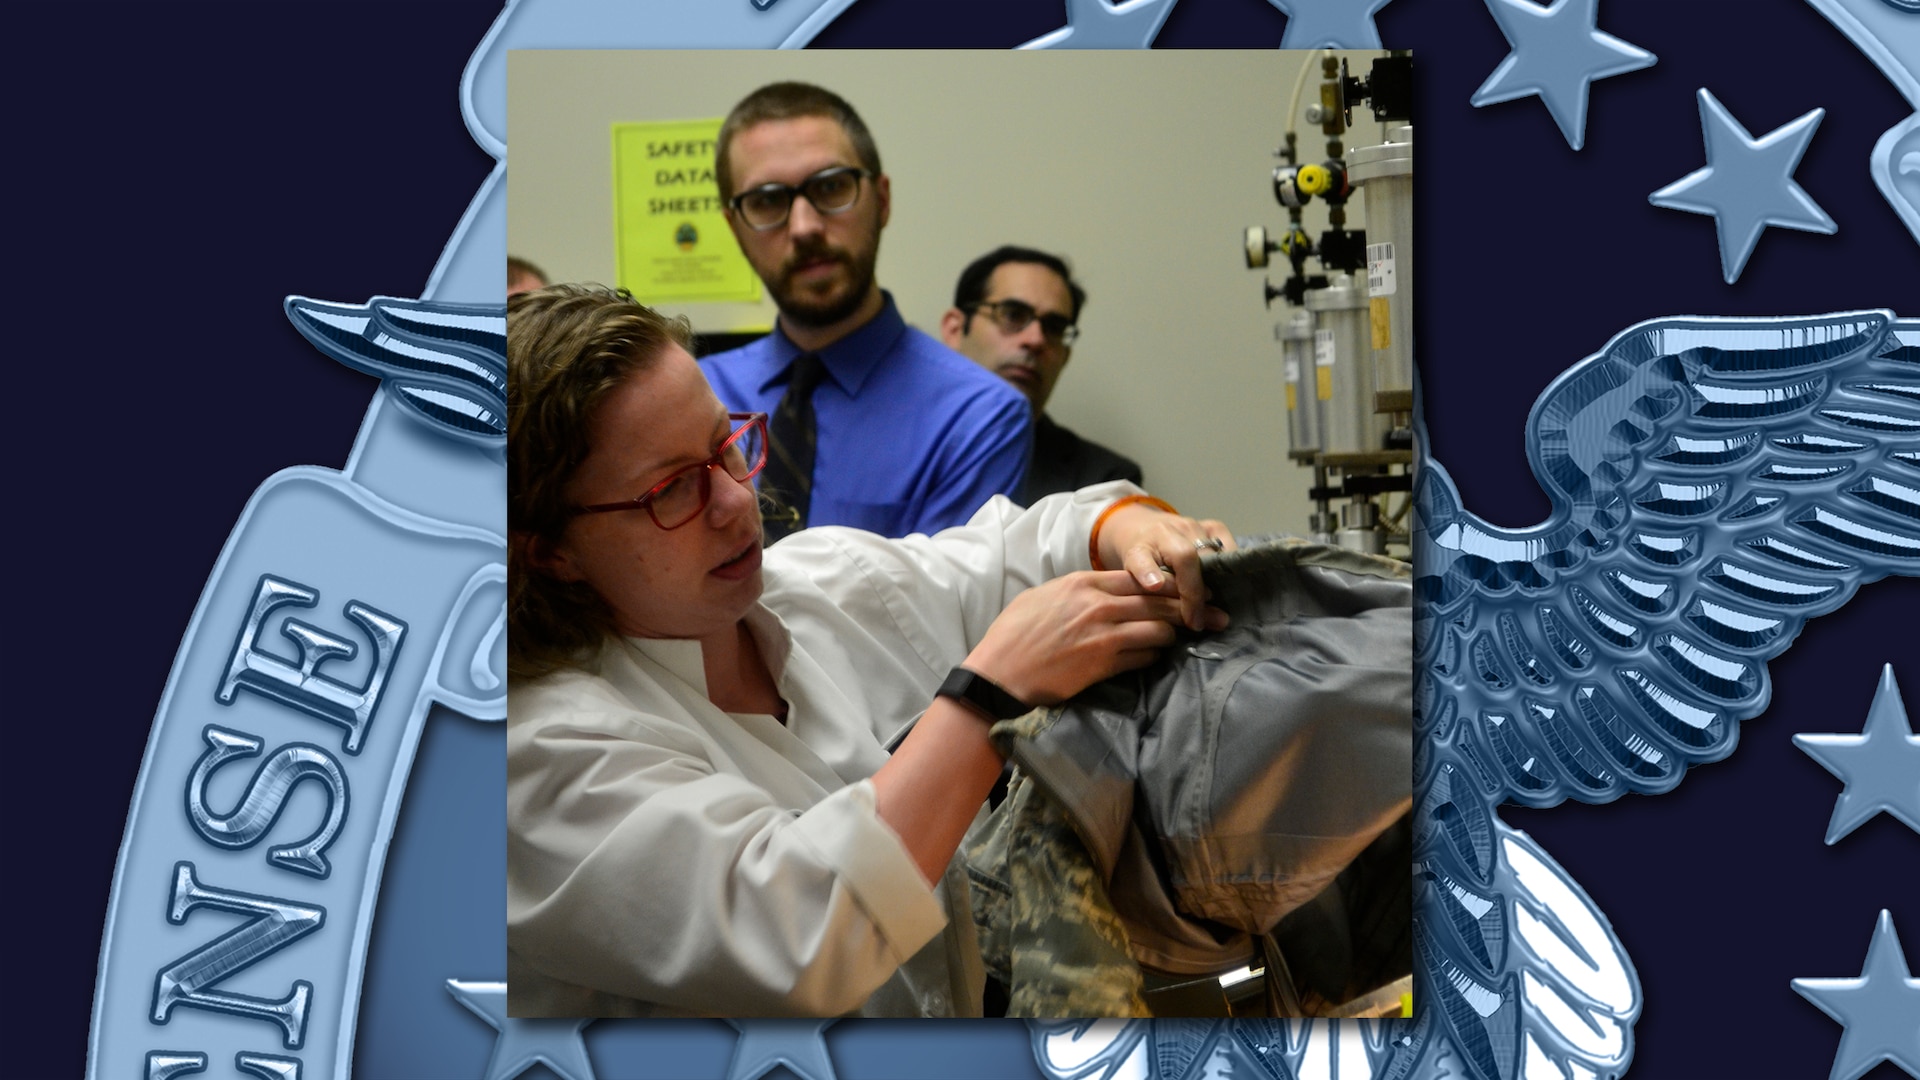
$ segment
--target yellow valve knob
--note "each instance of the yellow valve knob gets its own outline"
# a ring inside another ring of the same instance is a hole
[[[1310,164],[1298,168],[1296,183],[1300,191],[1309,195],[1321,194],[1330,189],[1333,179],[1331,171],[1323,165]]]

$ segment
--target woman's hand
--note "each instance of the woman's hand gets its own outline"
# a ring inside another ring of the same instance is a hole
[[[1131,570],[1071,573],[1021,593],[1003,610],[965,664],[1029,705],[1048,705],[1063,701],[1096,682],[1151,662],[1158,650],[1175,641],[1175,626],[1185,621],[1181,600],[1145,590]],[[1198,625],[1211,629],[1225,628],[1226,613],[1196,601]]]
[[[1101,564],[1124,567],[1145,592],[1178,599],[1178,621],[1195,630],[1209,628],[1204,620],[1206,594],[1201,576],[1199,558],[1203,551],[1224,551],[1238,548],[1229,529],[1220,521],[1192,519],[1164,512],[1140,503],[1119,508],[1102,526],[1098,539]]]

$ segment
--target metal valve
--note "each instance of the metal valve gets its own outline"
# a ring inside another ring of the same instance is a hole
[[[1272,252],[1279,249],[1279,245],[1272,242],[1268,237],[1266,229],[1260,225],[1245,229],[1245,247],[1244,251],[1247,267],[1252,268],[1263,268],[1269,265],[1268,255]]]
[[[1299,166],[1283,165],[1276,167],[1273,173],[1273,186],[1276,199],[1284,206],[1290,209],[1299,209],[1311,200],[1311,193],[1300,191],[1298,183]]]

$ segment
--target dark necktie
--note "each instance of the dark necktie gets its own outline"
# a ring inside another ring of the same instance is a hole
[[[765,542],[772,543],[808,523],[816,434],[812,394],[826,372],[819,356],[803,352],[792,361],[789,386],[768,423],[769,452],[761,489],[775,496],[792,513],[790,518],[772,514],[764,524]]]

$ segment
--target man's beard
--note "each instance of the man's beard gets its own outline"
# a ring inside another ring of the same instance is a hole
[[[816,328],[831,326],[847,318],[857,310],[873,287],[877,244],[864,260],[856,259],[844,251],[823,245],[794,253],[775,280],[766,283],[782,316],[801,326]],[[791,279],[798,265],[826,254],[849,270],[848,287],[843,294],[821,301],[814,300],[793,285]]]

